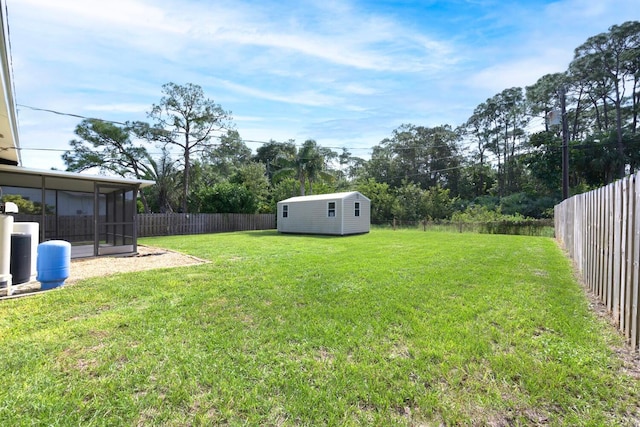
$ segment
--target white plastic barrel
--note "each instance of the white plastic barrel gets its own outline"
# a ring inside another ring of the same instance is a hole
[[[10,264],[11,254],[11,235],[13,231],[13,224],[14,220],[12,216],[8,215],[0,215],[0,284],[10,286],[11,284]]]

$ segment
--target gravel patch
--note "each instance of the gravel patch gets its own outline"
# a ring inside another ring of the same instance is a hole
[[[138,253],[121,256],[107,256],[72,259],[70,265],[70,276],[65,282],[65,286],[73,284],[81,280],[94,277],[104,277],[121,273],[141,271],[163,268],[168,268],[203,264],[209,261],[192,256],[160,248],[138,245]],[[40,290],[40,283],[35,281],[14,286],[12,296],[6,296],[6,288],[0,288],[0,299],[39,294]]]
[[[209,261],[188,255],[183,254],[165,249],[138,245],[138,253],[124,256],[109,256],[73,259],[70,266],[70,276],[65,283],[73,283],[87,278],[96,277],[102,277],[119,273],[142,271],[163,268],[167,268],[203,264]]]

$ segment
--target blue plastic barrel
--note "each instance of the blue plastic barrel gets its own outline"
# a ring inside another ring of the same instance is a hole
[[[41,284],[41,289],[45,290],[54,288],[63,285],[65,280],[69,277],[70,265],[71,243],[60,240],[52,240],[38,244],[37,269],[37,279]]]

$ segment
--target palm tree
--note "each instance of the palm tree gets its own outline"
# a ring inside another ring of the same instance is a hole
[[[166,148],[163,148],[163,153],[159,160],[157,161],[149,157],[149,161],[152,171],[148,178],[153,180],[157,183],[149,189],[150,196],[156,199],[157,207],[161,213],[170,213],[174,211],[173,207],[178,205],[177,197],[180,193],[180,172],[175,166],[175,162],[171,158]]]
[[[313,182],[320,177],[326,179],[333,178],[323,170],[325,166],[324,158],[315,140],[309,139],[290,157],[279,157],[277,161],[281,169],[273,175],[275,182],[283,177],[294,177],[300,182],[300,195],[304,197],[306,189],[306,182],[309,181],[309,194],[313,194]]]

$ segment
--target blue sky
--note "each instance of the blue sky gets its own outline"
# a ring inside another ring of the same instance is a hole
[[[324,147],[347,147],[353,155],[368,158],[370,149],[403,123],[430,126],[463,124],[477,105],[507,87],[531,85],[544,74],[565,71],[576,47],[588,38],[624,21],[640,20],[639,0],[496,1],[492,0],[445,1],[269,0],[5,0],[7,4],[23,166],[65,169],[60,156],[69,146],[78,118],[37,111],[32,107],[116,121],[147,120],[146,113],[162,97],[161,86],[167,82],[199,84],[209,98],[231,112],[237,129],[244,140],[259,141],[295,139],[298,144],[311,137]],[[259,143],[246,143],[255,151]]]

